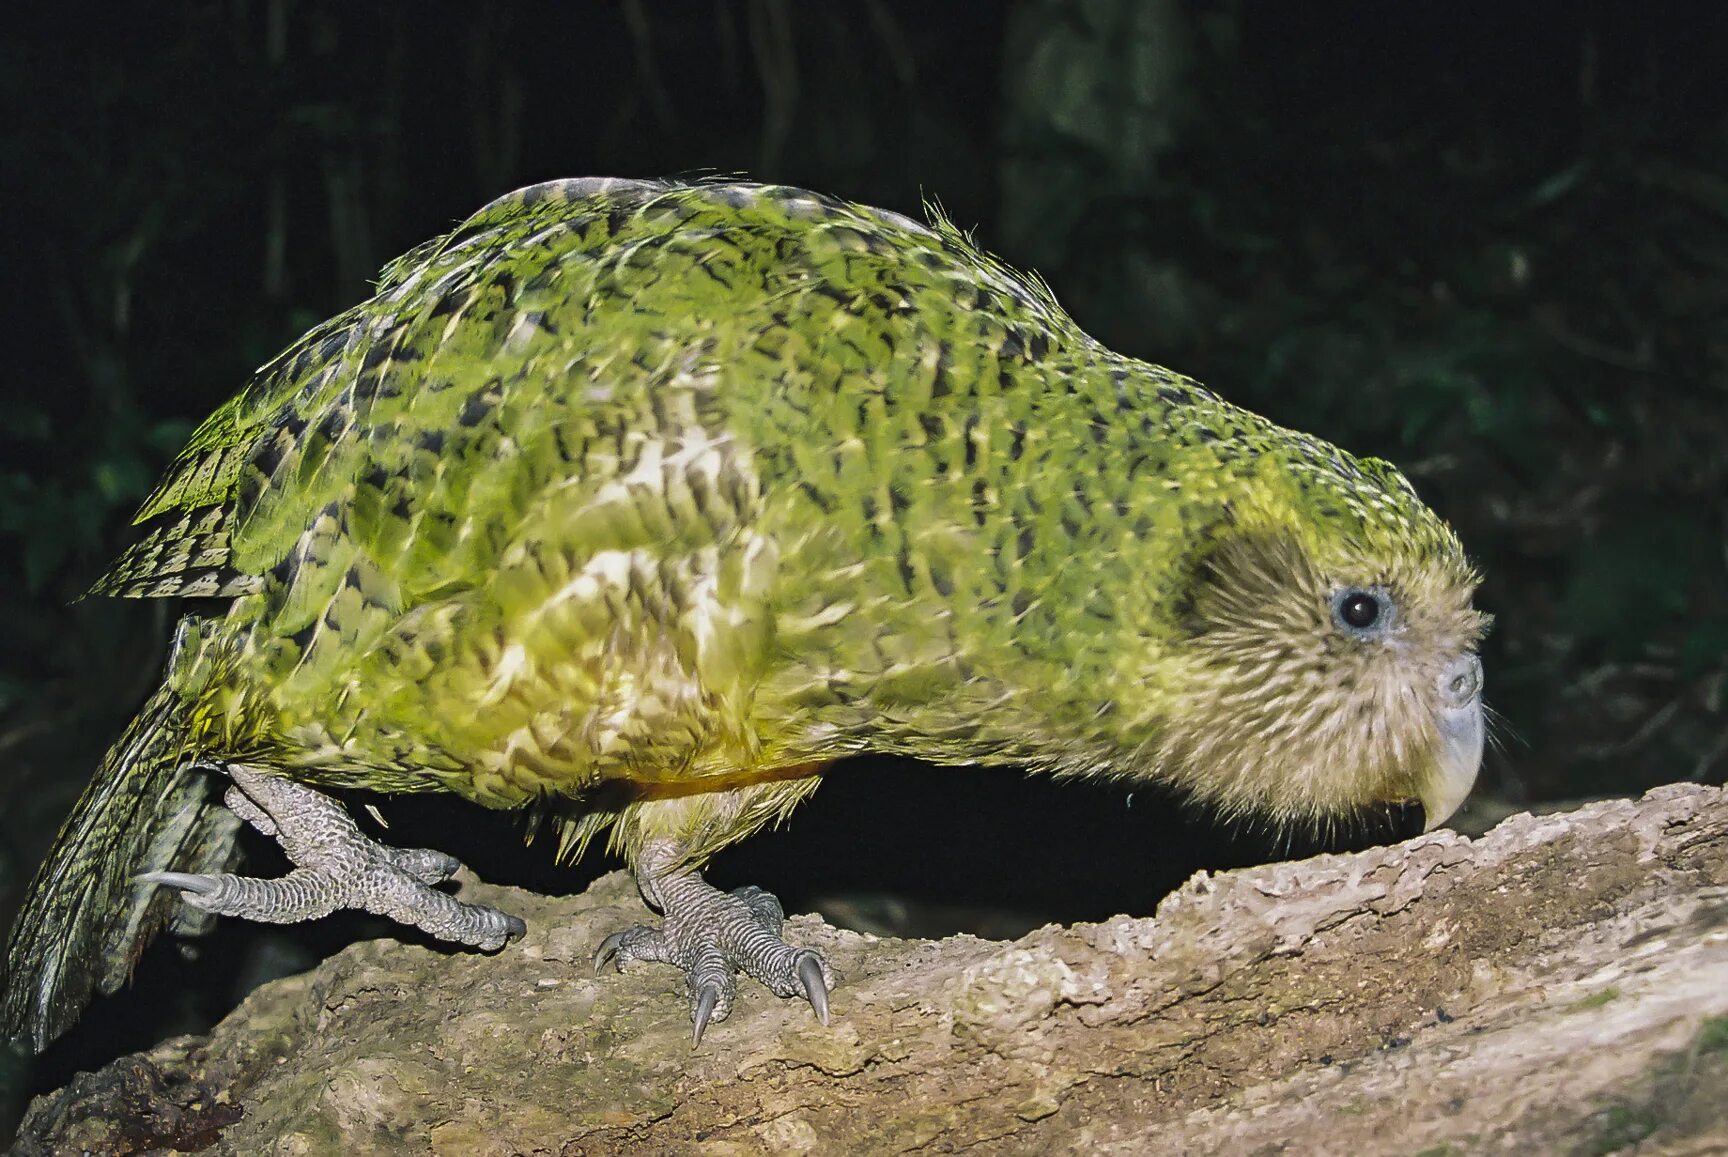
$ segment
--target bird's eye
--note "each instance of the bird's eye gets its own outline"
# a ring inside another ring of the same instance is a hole
[[[1364,592],[1352,592],[1346,596],[1340,605],[1340,615],[1348,625],[1361,630],[1372,626],[1378,620],[1380,613],[1379,601],[1373,596]]]
[[[1371,632],[1376,627],[1386,627],[1391,608],[1387,597],[1380,591],[1353,588],[1339,591],[1333,598],[1333,615],[1338,624],[1351,633]]]

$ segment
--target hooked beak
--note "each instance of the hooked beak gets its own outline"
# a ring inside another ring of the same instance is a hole
[[[1475,782],[1484,748],[1485,726],[1482,699],[1482,667],[1476,654],[1465,654],[1456,659],[1441,673],[1438,690],[1439,711],[1437,721],[1441,742],[1434,762],[1418,793],[1426,815],[1425,831],[1432,831],[1449,819],[1468,795]]]

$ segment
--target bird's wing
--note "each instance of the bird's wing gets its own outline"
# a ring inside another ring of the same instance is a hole
[[[133,520],[145,533],[96,582],[89,593],[135,597],[230,596],[253,591],[299,535],[279,533],[290,522],[303,531],[320,511],[353,490],[367,448],[401,434],[368,419],[379,398],[438,384],[417,361],[446,352],[453,335],[470,355],[496,356],[514,336],[491,325],[520,285],[498,267],[586,208],[602,218],[634,209],[665,184],[601,178],[550,182],[523,189],[490,203],[445,235],[417,247],[384,268],[372,299],[315,328],[255,373],[244,389],[202,423]],[[486,401],[469,393],[444,405],[402,405],[417,412],[418,446],[436,452],[436,428],[446,420],[460,439],[463,419]]]

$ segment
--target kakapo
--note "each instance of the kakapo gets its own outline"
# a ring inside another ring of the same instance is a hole
[[[1247,413],[1175,372],[1113,353],[1078,329],[1042,282],[991,258],[938,214],[932,224],[790,187],[588,179],[541,183],[506,196],[384,268],[372,298],[304,335],[198,429],[137,517],[143,536],[94,587],[102,595],[200,598],[180,621],[162,684],[102,764],[34,881],[10,940],[0,1033],[43,1047],[75,1019],[95,988],[117,989],[155,929],[227,915],[288,923],[355,906],[488,951],[522,932],[519,919],[436,889],[460,865],[442,852],[387,848],[358,829],[332,791],[449,792],[489,808],[542,808],[573,856],[608,829],[661,922],[613,934],[596,961],[662,960],[684,971],[696,1037],[731,1009],[738,970],[826,1015],[832,976],[819,954],[783,942],[779,903],[755,887],[723,894],[700,875],[710,855],[793,811],[833,761],[864,751],[1170,785],[1224,813],[1303,823],[1382,801],[1420,801],[1432,827],[1455,810],[1475,780],[1484,737],[1474,572],[1454,534],[1395,468]],[[295,867],[281,880],[231,875],[241,820],[277,840]]]

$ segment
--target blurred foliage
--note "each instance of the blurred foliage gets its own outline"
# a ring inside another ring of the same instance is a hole
[[[360,298],[378,265],[508,188],[553,176],[744,172],[911,212],[929,194],[1010,261],[1039,267],[1083,325],[1113,346],[1190,372],[1242,404],[1401,466],[1460,530],[1487,577],[1481,602],[1499,617],[1486,659],[1504,746],[1489,763],[1498,791],[1512,799],[1564,798],[1728,773],[1728,88],[1718,60],[1728,13],[1700,6],[1664,22],[1637,6],[1270,5],[1220,0],[1024,0],[1004,5],[796,4],[789,0],[639,0],[573,5],[347,4],[242,0],[141,8],[78,1],[15,11],[0,47],[0,162],[7,212],[0,257],[13,288],[0,385],[0,590],[9,609],[0,675],[0,892],[34,863],[102,746],[153,680],[171,607],[74,600],[128,538],[127,520],[188,428],[302,329]]]

